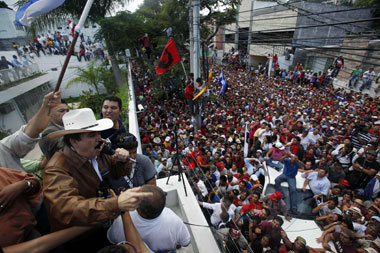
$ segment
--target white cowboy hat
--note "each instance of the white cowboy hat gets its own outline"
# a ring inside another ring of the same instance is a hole
[[[156,144],[160,144],[161,143],[161,139],[159,137],[155,137],[153,140],[154,143]]]
[[[90,108],[81,108],[83,109],[78,109],[70,111],[63,116],[62,119],[64,126],[64,130],[57,131],[49,134],[47,137],[51,139],[61,137],[65,135],[70,134],[88,132],[96,132],[105,130],[109,129],[113,127],[113,121],[107,118],[98,120],[97,121],[93,112]]]

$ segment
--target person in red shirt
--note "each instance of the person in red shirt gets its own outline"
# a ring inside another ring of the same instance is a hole
[[[251,202],[250,200],[249,204],[243,205],[243,206],[240,211],[242,213],[248,212],[249,211],[253,213],[254,214],[256,214],[256,210],[262,210],[262,206],[260,202],[259,203],[260,194],[256,192],[253,192],[251,195]]]
[[[192,80],[190,80],[186,86],[185,91],[185,96],[186,102],[189,108],[191,115],[194,115],[194,105],[193,101],[194,89],[194,85]]]

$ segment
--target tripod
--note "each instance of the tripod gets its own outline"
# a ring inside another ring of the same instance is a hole
[[[174,164],[176,164],[178,168],[178,181],[180,181],[182,180],[184,188],[185,195],[187,198],[187,192],[183,175],[183,169],[181,165],[180,158],[180,156],[178,148],[178,141],[177,128],[177,124],[175,124],[174,127],[174,134],[176,150],[176,154],[174,156],[172,164],[173,164],[172,168],[169,171],[169,176],[168,176],[166,184],[168,184],[171,176],[173,172]]]

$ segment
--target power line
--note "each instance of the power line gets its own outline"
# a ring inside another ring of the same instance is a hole
[[[332,23],[326,24],[310,25],[294,27],[281,28],[265,30],[255,31],[255,33],[265,33],[273,31],[289,31],[299,29],[309,28],[318,27],[334,26],[338,25],[347,24],[357,23],[364,22],[368,22],[378,20],[380,20],[380,17],[374,17],[376,18],[363,19],[351,21],[347,21]],[[237,32],[240,34],[247,34],[250,32],[243,31],[241,32]],[[226,30],[233,31],[233,30],[227,28],[223,28]]]
[[[313,20],[318,22],[327,24],[327,22],[323,20],[319,20],[310,16],[306,16],[307,15],[313,15],[314,13],[299,7],[295,7],[293,6],[289,3],[290,4],[285,4],[284,6],[291,10],[295,12],[296,10],[294,9],[297,9],[298,13],[303,16],[305,16],[309,18]],[[343,27],[341,27],[337,26],[337,28],[344,30],[348,32],[352,32],[352,31]],[[322,17],[323,18],[327,18],[333,21],[340,21],[330,17]],[[366,29],[366,27],[364,27],[356,25],[351,24],[351,26],[355,26],[359,27],[363,29]],[[303,14],[299,12],[300,10],[309,14]],[[320,15],[316,15],[319,17],[321,17],[322,16]]]
[[[350,9],[342,10],[329,11],[316,13],[306,14],[302,15],[306,17],[316,15],[321,15],[335,13],[352,11],[364,9],[368,9],[366,8],[354,8]],[[255,17],[252,21],[256,22],[257,21],[263,21],[279,19],[284,19],[298,17],[298,15],[289,15],[291,16],[273,17],[269,18],[255,19]],[[248,20],[247,19],[238,22],[249,22],[252,20]],[[260,14],[263,15],[268,15],[266,14]],[[298,8],[297,6],[296,8]],[[239,13],[241,13],[240,11]]]
[[[360,48],[340,47],[323,47],[311,46],[304,44],[298,43],[299,45],[294,47],[301,49],[306,49],[308,48],[310,52],[312,50],[310,49],[329,50],[335,50],[339,49],[347,51],[348,50],[352,50],[373,51],[380,51],[380,49],[368,49]],[[379,57],[371,56],[367,56],[353,53],[343,52],[338,52],[341,54],[347,54],[355,56],[359,56],[368,59],[380,60],[380,58]],[[284,44],[266,45],[267,43],[263,41],[262,43],[256,43],[258,42],[254,43],[260,45],[265,45],[268,47],[272,47],[276,46],[287,47]],[[365,64],[375,65],[376,66],[380,66],[376,64],[357,60],[345,57],[345,59],[358,62]],[[229,41],[215,41],[215,43],[219,43],[230,44],[234,42]],[[330,56],[336,57],[336,55],[331,55],[330,53]]]

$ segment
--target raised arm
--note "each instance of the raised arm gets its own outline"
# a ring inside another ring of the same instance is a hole
[[[49,117],[50,109],[56,106],[61,103],[61,99],[60,96],[61,92],[59,91],[57,92],[51,92],[44,96],[42,104],[39,110],[32,118],[27,124],[24,131],[25,134],[32,138],[37,138],[39,134],[40,133],[45,129],[48,124],[50,120],[50,115]]]
[[[138,253],[149,253],[149,251],[145,245],[138,232],[134,225],[129,213],[130,212],[126,212],[122,215],[123,227],[125,236],[125,240],[135,246]],[[129,245],[123,244],[122,246],[132,252],[134,249]]]

